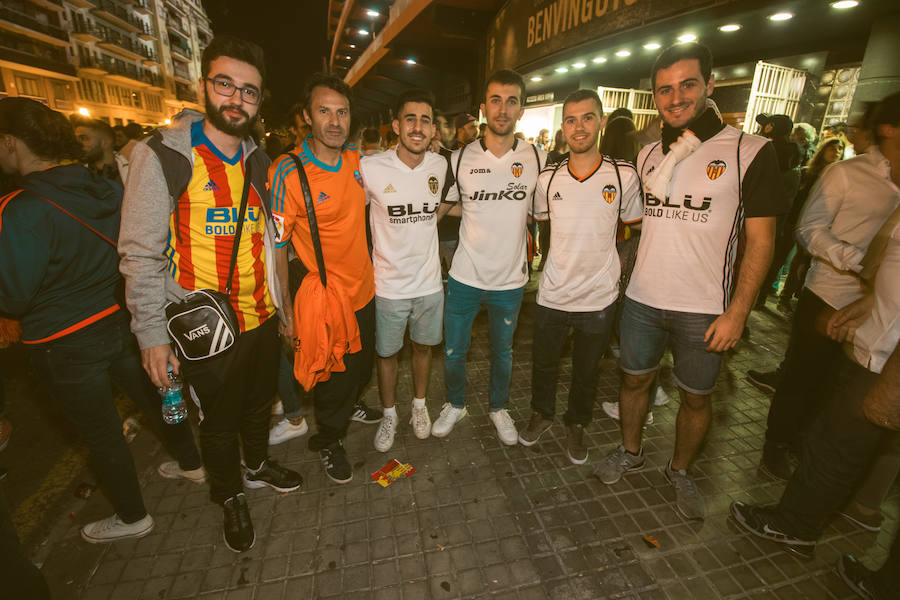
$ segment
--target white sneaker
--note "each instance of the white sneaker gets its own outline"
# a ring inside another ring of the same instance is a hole
[[[107,543],[125,539],[142,537],[150,533],[154,526],[153,518],[148,514],[136,523],[126,524],[115,514],[110,517],[85,525],[81,530],[81,534],[84,540],[90,543]]]
[[[271,411],[271,415],[284,415],[284,409],[282,401],[280,399],[273,403]]]
[[[291,439],[302,436],[308,432],[308,425],[305,417],[299,425],[295,425],[285,418],[277,423],[270,429],[268,441],[269,445],[276,445]]]
[[[425,439],[430,435],[432,423],[427,407],[417,408],[413,405],[410,423],[412,425],[415,436],[419,439]]]
[[[449,403],[444,403],[440,415],[434,422],[431,429],[431,435],[441,438],[447,436],[452,430],[456,423],[467,415],[467,410],[465,407],[461,408],[455,408]]]
[[[169,461],[160,464],[158,467],[158,473],[163,477],[169,479],[174,479],[183,478],[198,484],[202,484],[206,482],[206,474],[203,467],[186,471],[181,469],[177,461]]]
[[[393,445],[397,427],[397,420],[395,416],[385,413],[376,432],[374,440],[374,448],[380,452],[387,452]]]
[[[662,406],[667,404],[670,400],[669,396],[661,386],[657,386],[657,389],[653,401],[654,406]]]
[[[620,420],[619,406],[619,402],[603,402],[601,405],[604,412],[611,418],[615,420]],[[652,411],[648,411],[645,421],[645,426],[653,425],[654,419]]]
[[[490,418],[494,424],[497,430],[499,439],[506,445],[516,445],[518,442],[518,432],[512,419],[506,409],[501,409],[496,411],[490,412]]]

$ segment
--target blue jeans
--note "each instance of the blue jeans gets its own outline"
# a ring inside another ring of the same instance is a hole
[[[202,464],[188,421],[168,426],[162,422],[160,397],[143,369],[137,344],[129,329],[127,313],[120,311],[89,326],[56,340],[29,348],[33,364],[63,413],[73,424],[88,447],[91,462],[100,484],[120,518],[128,524],[143,518],[146,514],[132,456],[123,435],[122,422],[113,400],[112,383],[116,384],[141,409],[152,424],[162,431],[167,448],[183,469],[198,469]]]
[[[290,360],[284,352],[280,352],[280,360],[278,378],[278,393],[283,405],[285,418],[290,419],[295,419],[303,416],[302,402],[298,387],[299,385],[293,375],[293,367]]]
[[[578,424],[586,427],[591,421],[596,392],[599,361],[607,348],[613,325],[616,303],[603,310],[587,312],[567,312],[536,305],[534,320],[532,390],[532,409],[550,419],[554,417],[559,364],[570,327],[574,329],[574,341],[572,355],[572,381],[570,387],[567,411],[564,416],[565,425]]]
[[[496,291],[484,290],[463,284],[450,277],[448,281],[444,320],[445,334],[444,363],[448,402],[456,408],[465,407],[466,359],[471,340],[472,325],[482,306],[487,306],[491,352],[491,372],[489,392],[491,412],[507,407],[512,367],[512,346],[519,310],[522,302],[524,287],[510,290]]]

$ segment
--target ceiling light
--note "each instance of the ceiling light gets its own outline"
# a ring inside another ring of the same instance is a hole
[[[555,69],[556,74],[557,73],[566,73],[568,72],[568,68],[564,67],[559,67]]]
[[[643,48],[647,50],[656,50],[662,47],[659,43],[652,42],[643,45]]]
[[[733,32],[737,31],[741,29],[741,25],[737,24],[727,24],[719,27],[718,29],[723,32]]]
[[[364,36],[368,35],[369,32],[365,29],[359,29],[358,32],[359,35],[363,35]]]
[[[688,43],[697,41],[697,36],[692,33],[687,33],[682,35],[677,38],[678,42],[683,43]]]
[[[769,16],[768,19],[772,21],[783,21],[790,20],[794,15],[789,12],[780,12]]]
[[[599,56],[592,59],[592,62],[598,64],[607,62],[607,58],[604,56]]]
[[[347,55],[345,57],[346,60],[351,60],[351,56]]]
[[[411,58],[407,58],[405,62],[410,65],[414,65],[417,64],[415,60]]]
[[[352,49],[355,49],[356,47],[356,45],[355,44],[351,44],[348,46]]]
[[[627,57],[631,55],[631,52],[623,49],[616,52],[615,55],[619,57]]]
[[[368,17],[375,18],[380,16],[380,12],[370,9],[365,12]]]
[[[576,69],[582,69],[586,67],[586,63],[582,62],[577,62],[572,65],[572,67]]]
[[[84,116],[89,118],[90,114],[89,110],[85,107],[79,107],[77,111],[79,115],[80,115]]]
[[[831,6],[836,9],[847,9],[856,7],[860,3],[856,0],[840,0],[831,3]]]
[[[542,81],[542,77],[538,76],[535,76],[530,78],[530,81],[534,82],[538,82]]]

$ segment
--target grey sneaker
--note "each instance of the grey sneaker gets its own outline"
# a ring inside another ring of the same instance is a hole
[[[523,430],[519,432],[518,439],[519,443],[528,447],[533,446],[539,439],[543,433],[550,429],[553,423],[553,419],[548,419],[540,413],[534,411],[527,427]]]
[[[623,446],[620,445],[615,449],[598,465],[593,474],[598,477],[603,483],[610,485],[619,481],[624,473],[630,471],[637,471],[644,467],[644,459],[643,452],[636,456],[626,451]]]
[[[576,465],[584,464],[587,460],[588,456],[588,451],[583,439],[584,435],[584,426],[579,424],[571,424],[567,426],[567,443],[566,452],[567,456],[572,463]]]
[[[690,474],[685,470],[673,470],[671,467],[671,459],[664,470],[666,479],[670,482],[675,489],[676,495],[676,507],[681,514],[686,518],[692,520],[705,520],[706,512],[705,502]]]

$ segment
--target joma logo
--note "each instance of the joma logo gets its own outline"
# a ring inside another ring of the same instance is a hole
[[[198,338],[211,333],[208,325],[204,324],[191,330],[184,334],[184,335],[188,341],[192,341]]]

